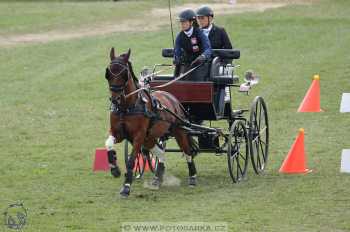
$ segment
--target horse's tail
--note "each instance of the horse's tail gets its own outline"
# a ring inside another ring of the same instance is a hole
[[[194,157],[198,154],[199,150],[199,147],[197,142],[192,136],[188,135],[187,135],[189,143],[191,154],[192,157]]]

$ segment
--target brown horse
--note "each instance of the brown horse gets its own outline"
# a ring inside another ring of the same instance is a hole
[[[196,170],[193,158],[196,154],[198,149],[194,140],[181,127],[181,119],[186,119],[184,110],[179,101],[172,94],[162,91],[157,91],[150,93],[150,91],[144,90],[139,91],[134,94],[129,94],[139,89],[138,82],[134,74],[131,62],[129,61],[130,53],[130,48],[127,53],[116,57],[113,47],[110,52],[110,63],[106,70],[106,78],[108,82],[111,95],[110,132],[110,136],[106,141],[106,145],[108,152],[108,158],[111,168],[112,174],[117,177],[120,176],[120,170],[116,163],[117,156],[113,148],[113,144],[122,142],[125,138],[132,144],[133,148],[126,165],[126,171],[124,184],[120,192],[122,197],[128,197],[130,193],[130,187],[132,183],[133,169],[136,156],[140,152],[142,147],[143,152],[151,152],[159,158],[159,164],[152,182],[153,188],[159,188],[163,178],[165,168],[164,150],[157,144],[157,140],[165,136],[174,136],[179,146],[186,156],[189,172],[189,185],[192,186],[196,185]]]

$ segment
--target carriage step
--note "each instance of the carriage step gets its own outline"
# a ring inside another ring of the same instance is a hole
[[[240,115],[244,113],[250,111],[247,109],[240,109],[238,110],[233,110],[232,113],[233,116],[238,115]]]

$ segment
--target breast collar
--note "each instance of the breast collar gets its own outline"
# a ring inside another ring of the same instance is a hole
[[[155,98],[145,91],[142,91],[138,93],[138,97],[135,103],[135,104],[132,105],[124,109],[122,109],[116,105],[112,103],[110,109],[111,112],[116,115],[120,117],[130,116],[135,115],[144,115],[145,117],[152,118],[158,118],[159,114],[157,109],[159,108]],[[146,103],[151,100],[151,108],[152,109],[148,110]]]

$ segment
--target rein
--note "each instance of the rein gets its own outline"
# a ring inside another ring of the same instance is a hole
[[[136,90],[126,95],[125,98],[127,98],[143,90],[145,90],[152,89],[150,90],[162,88],[172,84],[173,83],[180,80],[181,79],[189,74],[195,70],[200,66],[201,66],[201,64],[191,69],[185,73],[184,73],[178,77],[173,80],[166,83],[162,85],[153,87],[154,88],[146,88],[144,87]],[[153,75],[157,73],[152,73],[154,74],[150,74]]]
[[[167,70],[169,70],[173,68],[173,65],[170,66],[170,67],[159,70],[156,72],[154,72],[143,77],[143,79],[145,79],[151,77],[152,77],[157,74],[163,72]]]

